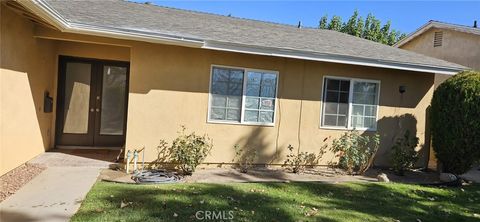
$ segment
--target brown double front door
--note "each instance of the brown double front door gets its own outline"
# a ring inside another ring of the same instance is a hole
[[[60,56],[59,61],[59,74],[57,104],[56,133],[56,145],[71,146],[119,147],[124,145],[125,139],[129,70],[129,63],[125,62],[100,60]]]

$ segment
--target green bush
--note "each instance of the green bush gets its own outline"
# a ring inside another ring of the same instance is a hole
[[[333,140],[331,150],[339,159],[338,166],[346,170],[350,174],[363,174],[370,166],[377,151],[379,147],[380,138],[378,134],[372,136],[364,135],[360,135],[358,131],[353,130],[345,133],[339,138]]]
[[[396,142],[392,148],[391,159],[393,168],[396,173],[400,175],[404,175],[404,171],[414,166],[415,163],[418,159],[418,153],[415,149],[419,142],[419,138],[413,135],[407,130],[402,138],[398,138]]]
[[[287,154],[287,158],[282,166],[289,170],[293,173],[299,173],[303,172],[308,165],[313,165],[318,164],[318,162],[322,157],[325,152],[325,150],[327,146],[325,145],[321,147],[319,152],[318,155],[314,153],[304,152],[300,152],[294,151],[294,147],[292,145],[288,145],[287,149],[289,150],[289,154]]]
[[[212,140],[206,135],[200,136],[197,135],[193,132],[189,134],[186,134],[186,128],[182,125],[182,129],[177,138],[172,141],[172,146],[168,148],[169,152],[169,157],[172,162],[176,164],[183,174],[188,175],[192,174],[195,170],[198,165],[206,158],[210,151],[213,146]],[[167,143],[164,141],[159,142],[165,147]]]
[[[430,115],[431,125],[432,144],[437,158],[440,161],[444,171],[456,174],[461,174],[469,170],[474,162],[480,158],[480,73],[472,71],[464,71],[448,79],[435,90],[431,103],[431,111]]]
[[[242,173],[248,173],[248,170],[252,168],[257,157],[257,153],[256,149],[247,147],[240,147],[238,144],[234,146],[235,152],[235,156],[232,162],[236,162],[238,164],[239,168]]]

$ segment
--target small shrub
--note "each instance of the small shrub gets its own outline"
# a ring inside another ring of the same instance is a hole
[[[337,165],[341,168],[346,170],[348,174],[363,174],[370,166],[377,151],[379,147],[379,135],[377,134],[370,136],[365,135],[365,136],[360,135],[357,131],[353,130],[352,131],[345,133],[339,138],[333,140],[331,150],[340,159]]]
[[[186,134],[186,128],[182,125],[182,129],[177,138],[173,140],[172,145],[169,150],[171,159],[185,175],[189,175],[193,173],[198,165],[206,158],[210,151],[213,146],[212,140],[206,135],[200,136],[197,135],[193,132],[189,134]]]
[[[448,79],[444,82],[435,90],[431,103],[430,115],[432,143],[435,154],[443,167],[443,171],[456,174],[461,174],[469,170],[472,166],[474,162],[480,159],[480,72],[470,71],[464,71]]]
[[[415,163],[418,159],[418,153],[415,149],[419,142],[419,138],[413,135],[407,130],[402,138],[398,138],[396,142],[392,148],[391,159],[393,168],[395,172],[399,175],[404,175],[404,171],[414,166]]]
[[[317,164],[325,152],[325,150],[326,146],[322,146],[318,155],[314,153],[304,152],[295,152],[293,147],[294,146],[290,145],[286,148],[291,152],[287,154],[287,158],[282,166],[288,169],[293,173],[300,173],[304,171],[306,166],[311,165]]]
[[[233,160],[233,162],[237,163],[242,173],[247,173],[249,169],[253,168],[253,164],[257,157],[257,153],[256,149],[248,149],[248,147],[243,147],[242,149],[239,145],[235,145],[234,147],[235,151],[235,156]]]

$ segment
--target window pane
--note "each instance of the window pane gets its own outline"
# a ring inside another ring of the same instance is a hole
[[[230,73],[230,82],[238,83],[243,84],[243,79],[244,75],[243,70],[231,70]]]
[[[352,116],[351,127],[356,128],[363,128],[363,118],[358,116]]]
[[[341,104],[337,104],[339,105],[338,114],[347,115],[348,115],[348,109],[349,105],[344,103],[339,103]]]
[[[323,125],[330,126],[347,127],[347,117],[349,110],[349,97],[350,81],[348,80],[326,79],[327,83],[327,87],[324,91],[325,99],[324,97],[325,102],[324,119]]]
[[[127,71],[127,67],[108,66],[104,66],[103,70],[102,91],[102,97],[101,106],[102,108],[100,122],[100,135],[124,135],[125,99],[126,93]]]
[[[225,107],[226,105],[226,96],[218,95],[212,95],[212,106]]]
[[[349,92],[350,85],[350,81],[341,81],[341,83],[340,90],[344,92]]]
[[[246,110],[245,113],[245,121],[248,122],[257,122],[258,120],[258,111],[256,111]]]
[[[333,115],[325,115],[324,118],[324,125],[329,126],[336,126],[336,124],[337,116]]]
[[[366,106],[365,109],[365,116],[376,116],[376,106]]]
[[[241,96],[242,94],[242,92],[243,88],[242,90],[243,85],[240,83],[232,83],[228,84],[228,95]]]
[[[242,101],[243,87],[243,70],[236,69],[222,68],[216,67],[213,69],[211,89],[212,97],[210,115],[210,119],[219,120],[223,120],[240,121],[240,113]]]
[[[243,98],[239,97],[229,96],[227,99],[228,103],[227,101],[227,107],[234,108],[240,108],[241,106],[241,99]]]
[[[274,110],[274,99],[263,99],[262,98],[261,103],[260,109],[269,110]]]
[[[342,103],[348,103],[349,101],[348,102],[349,98],[348,100],[349,96],[349,93],[340,93],[339,98],[339,102]]]
[[[213,81],[221,81],[228,82],[229,76],[229,71],[228,69],[218,68],[214,68],[213,75]]]
[[[239,121],[240,119],[240,109],[228,109],[227,111],[227,115],[226,119],[229,120]]]
[[[276,74],[261,72],[248,72],[247,77],[248,75],[246,86],[246,95],[245,108],[249,110],[245,111],[244,121],[249,122],[273,122],[273,112],[275,108],[276,87],[277,81],[277,76]],[[272,110],[267,112],[263,110]]]
[[[249,96],[253,96],[257,97],[260,96],[260,85],[254,84],[247,84],[246,90],[247,89],[246,95]]]
[[[224,82],[213,82],[212,85],[212,94],[227,95],[228,83]]]
[[[340,89],[340,80],[328,79],[327,80],[327,89],[330,90],[334,90],[339,91]]]
[[[337,103],[339,98],[339,94],[340,93],[336,92],[327,91],[325,100],[327,101],[325,102],[333,102]]]
[[[364,120],[364,127],[367,128],[375,128],[376,124],[376,122],[375,118],[365,117]]]
[[[359,115],[359,116],[363,115],[363,106],[361,105],[352,105],[352,115]]]
[[[337,114],[338,110],[338,104],[336,103],[325,103],[325,113],[328,114]]]
[[[260,100],[259,98],[251,97],[246,97],[245,106],[246,108],[251,109],[258,109],[259,107],[259,100]]]
[[[375,94],[376,92],[376,83],[364,82],[354,82],[354,92],[367,93]]]
[[[352,102],[358,104],[368,104],[372,105],[376,104],[376,95],[374,94],[369,94],[357,93],[353,93],[353,98]]]
[[[276,88],[276,75],[266,73],[268,74],[263,74],[261,86],[261,91],[260,96],[263,97],[275,98]]]
[[[346,121],[347,120],[346,116],[338,116],[337,119],[337,126],[341,126],[345,127],[347,126]]]
[[[221,108],[212,108],[211,110],[210,117],[211,119],[218,120],[224,120],[225,118],[225,109]]]
[[[271,112],[267,111],[268,112],[263,111],[261,112],[260,113],[259,118],[259,122],[272,123],[273,123],[273,114],[275,113]]]
[[[67,133],[84,134],[88,133],[89,112],[91,81],[91,64],[77,63],[67,63],[65,82],[65,95],[64,99],[65,103],[64,122],[63,133]]]
[[[273,98],[275,97],[275,86],[266,86],[262,85],[261,88],[260,96],[262,97]]]
[[[261,83],[262,77],[262,73],[254,72],[248,72],[248,84],[255,84],[260,85]]]

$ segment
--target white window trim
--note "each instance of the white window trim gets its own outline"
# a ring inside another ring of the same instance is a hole
[[[377,122],[378,120],[379,106],[380,97],[381,91],[381,81],[379,80],[365,79],[355,78],[336,76],[331,76],[325,75],[327,76],[323,76],[323,80],[321,90],[321,105],[320,122],[319,129],[346,130],[370,131],[377,131],[377,127],[378,122],[375,124],[375,128],[354,128],[350,126],[352,116],[351,114],[352,110],[353,90],[353,82],[367,82],[374,83],[378,84],[378,88],[376,100],[376,113],[375,117]],[[350,85],[348,105],[349,109],[347,119],[347,127],[323,126],[324,119],[323,121],[325,109],[324,102],[325,91],[324,89],[327,77],[329,79],[346,80],[350,80]]]
[[[265,126],[269,126],[273,127],[275,125],[277,114],[278,93],[279,73],[278,71],[258,69],[249,68],[241,67],[220,65],[212,64],[210,68],[209,91],[208,105],[207,116],[207,123],[221,124],[242,125]],[[216,120],[210,119],[210,115],[212,98],[212,89],[211,91],[212,86],[213,68],[219,68],[240,69],[244,71],[244,78],[242,90],[242,98],[240,118],[240,122],[225,120]],[[274,102],[273,123],[249,122],[244,121],[245,103],[246,96],[246,92],[247,74],[252,71],[255,72],[262,72],[276,75],[276,88]]]

